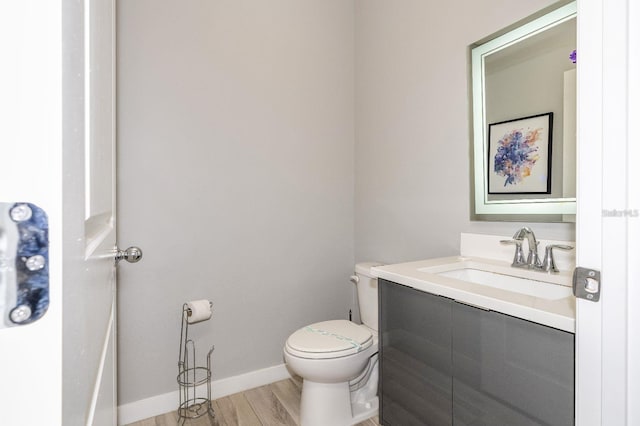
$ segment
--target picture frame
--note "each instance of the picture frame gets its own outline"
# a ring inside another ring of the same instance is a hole
[[[495,123],[488,124],[488,156],[487,160],[488,194],[551,194],[551,164],[553,112],[539,114]]]

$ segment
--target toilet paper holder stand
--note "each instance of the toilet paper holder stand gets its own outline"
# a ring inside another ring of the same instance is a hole
[[[184,425],[185,420],[198,418],[206,414],[215,419],[215,415],[211,400],[211,357],[214,347],[212,345],[206,356],[206,366],[196,366],[196,353],[195,344],[193,340],[189,338],[189,331],[191,310],[186,302],[182,308],[181,332],[177,382],[179,386],[179,390],[178,425]]]

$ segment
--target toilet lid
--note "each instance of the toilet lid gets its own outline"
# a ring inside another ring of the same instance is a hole
[[[365,327],[360,326],[350,321],[344,320],[332,320],[330,321],[318,322],[302,328],[293,333],[287,341],[286,345],[289,352],[293,355],[305,358],[312,358],[316,359],[325,358],[334,358],[346,356],[357,353],[371,346],[373,342],[373,337],[371,332]]]

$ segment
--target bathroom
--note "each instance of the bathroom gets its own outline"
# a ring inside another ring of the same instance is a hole
[[[140,1],[119,3],[118,43],[119,235],[145,250],[144,262],[119,269],[119,394],[120,406],[176,390],[173,375],[157,374],[164,369],[173,372],[175,356],[177,330],[176,312],[182,301],[206,297],[214,302],[214,313],[206,337],[216,344],[213,381],[283,364],[282,345],[294,329],[322,320],[347,317],[354,304],[354,287],[348,280],[356,261],[398,262],[458,254],[460,231],[511,235],[519,224],[469,221],[467,45],[552,3],[544,0],[508,7],[467,1],[468,13],[460,14],[458,4],[442,2],[435,13],[429,2],[295,2],[224,1],[158,4]],[[574,224],[534,224],[539,237],[574,241]]]
[[[555,2],[548,0],[509,2],[497,0],[449,2],[358,0],[172,1],[117,1],[118,240],[142,247],[144,260],[118,269],[118,405],[143,412],[142,402],[174,393],[180,307],[184,301],[203,298],[213,301],[213,319],[193,332],[198,341],[215,343],[213,370],[214,389],[242,375],[281,378],[283,342],[298,327],[331,318],[358,317],[354,288],[348,279],[358,261],[394,263],[459,254],[460,232],[509,236],[522,225],[531,225],[539,238],[576,241],[575,223],[533,223],[470,220],[468,45]]]

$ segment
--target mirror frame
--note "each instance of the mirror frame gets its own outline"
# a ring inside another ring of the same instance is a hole
[[[488,124],[486,123],[484,81],[485,58],[489,55],[505,48],[513,45],[522,40],[542,32],[549,28],[556,26],[577,16],[577,1],[572,2],[516,27],[501,35],[489,37],[488,41],[477,43],[471,46],[471,63],[473,142],[473,176],[475,215],[569,215],[576,214],[576,198],[550,198],[528,199],[488,200],[488,172],[485,160],[488,152]]]

